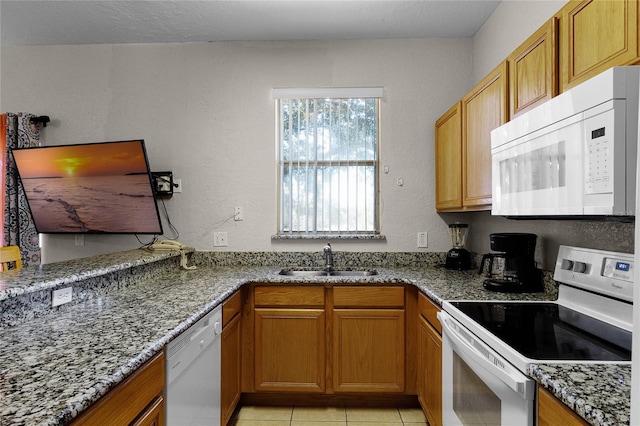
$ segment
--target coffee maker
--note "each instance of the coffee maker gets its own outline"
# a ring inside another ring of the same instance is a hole
[[[469,252],[464,247],[466,241],[468,230],[468,224],[455,223],[449,225],[449,230],[452,241],[453,248],[447,252],[445,263],[445,268],[455,270],[467,270],[471,268],[471,257]]]
[[[495,233],[490,235],[490,246],[492,251],[498,252],[483,255],[477,273],[481,275],[487,262],[487,276],[482,285],[488,290],[513,293],[530,292],[539,292],[544,290],[542,272],[538,269],[534,258],[537,235],[525,233]]]

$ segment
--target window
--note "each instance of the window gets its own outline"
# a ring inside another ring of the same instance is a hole
[[[375,235],[379,233],[378,198],[379,105],[382,92],[382,88],[360,88],[352,89],[274,89],[278,118],[279,202],[279,234],[292,236],[353,235]]]

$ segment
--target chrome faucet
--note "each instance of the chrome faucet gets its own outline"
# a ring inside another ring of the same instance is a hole
[[[333,256],[332,249],[330,243],[328,243],[324,246],[323,250],[325,258],[325,269],[328,273],[329,272],[333,270]]]

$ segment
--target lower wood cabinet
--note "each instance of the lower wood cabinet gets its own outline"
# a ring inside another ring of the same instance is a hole
[[[143,365],[130,376],[110,391],[90,407],[70,424],[75,425],[147,425],[164,426],[164,408],[163,392],[165,384],[165,358],[164,353],[159,353]]]
[[[221,394],[220,398],[221,414],[221,424],[224,426],[229,422],[240,399],[241,393],[241,353],[242,349],[241,330],[242,291],[239,290],[223,304],[223,328],[221,338]]]
[[[333,391],[338,392],[405,392],[405,331],[404,288],[383,286],[341,286],[334,289],[333,332]]]
[[[160,426],[165,424],[164,420],[165,408],[164,401],[162,397],[157,397],[154,401],[137,419],[131,426]]]
[[[255,366],[256,390],[273,391],[324,392],[325,386],[325,313],[323,309],[277,309],[255,308]]]
[[[439,308],[420,293],[418,299],[418,308],[420,312],[418,320],[419,325],[418,336],[419,341],[418,356],[418,398],[430,425],[435,426],[442,425],[442,341],[440,324],[436,317]]]
[[[260,286],[255,288],[254,333],[254,359],[255,391],[306,392],[325,393],[325,354],[326,342],[324,298],[324,286],[272,286],[264,287]]]
[[[253,341],[244,340],[247,347],[242,349],[244,354],[251,354],[254,361],[250,364],[243,360],[243,365],[253,371],[243,370],[243,374],[253,378],[251,390],[246,388],[247,382],[243,377],[243,392],[263,393],[314,394],[332,395],[360,393],[401,394],[406,391],[405,286],[335,285],[254,285],[253,290],[252,315],[251,324]]]
[[[334,332],[333,337],[333,384],[335,392],[404,392],[404,311],[396,309],[341,309],[334,310],[333,321]]]
[[[576,425],[577,426],[587,425],[588,423],[569,408],[548,391],[542,387],[538,385],[538,426]]]

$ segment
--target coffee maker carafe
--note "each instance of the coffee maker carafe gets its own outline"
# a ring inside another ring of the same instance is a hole
[[[482,273],[487,263],[487,278],[483,283],[484,287],[489,290],[503,292],[542,292],[544,288],[541,271],[537,267],[534,258],[537,235],[525,233],[495,233],[490,235],[490,242],[491,250],[499,253],[483,254],[478,270],[478,274]]]

